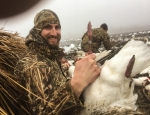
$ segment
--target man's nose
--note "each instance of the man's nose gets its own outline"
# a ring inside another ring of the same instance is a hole
[[[54,28],[52,28],[51,31],[51,35],[56,36],[57,34],[57,30]]]

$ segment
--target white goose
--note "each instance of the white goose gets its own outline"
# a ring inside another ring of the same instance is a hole
[[[85,108],[81,113],[81,115],[91,115],[96,113],[101,114],[99,113],[114,114],[127,114],[127,112],[136,111],[137,107],[135,104],[137,99],[137,95],[133,94],[134,86],[134,82],[131,82],[133,78],[127,78],[125,75],[125,71],[129,62],[129,61],[134,54],[135,56],[135,61],[131,75],[131,77],[132,77],[139,73],[150,65],[150,47],[149,47],[141,41],[136,41],[132,39],[132,40],[127,43],[120,51],[119,53],[114,56],[114,57],[107,61],[106,61],[102,67],[101,73],[97,80],[90,85],[84,90],[83,95],[85,99]]]
[[[149,42],[148,38],[144,37],[144,41],[145,40],[147,45],[150,46],[150,40]]]
[[[150,66],[148,67],[139,73],[142,74],[148,73],[150,77]]]
[[[148,85],[147,86],[146,84],[145,89],[149,91],[150,94],[150,84]]]
[[[149,78],[147,77],[141,77],[137,78],[133,78],[133,82],[134,81],[136,86],[141,86],[139,87],[146,86],[144,85],[148,82],[146,81],[149,81]]]

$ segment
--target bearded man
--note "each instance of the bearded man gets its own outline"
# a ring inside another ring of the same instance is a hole
[[[77,62],[75,68],[73,77],[69,79],[68,78],[62,69],[61,62],[60,60],[63,58],[63,50],[59,48],[59,44],[61,37],[61,25],[58,17],[55,12],[45,9],[36,14],[34,21],[34,27],[30,31],[28,35],[25,40],[25,43],[28,48],[28,52],[26,56],[17,63],[15,74],[19,76],[18,82],[26,88],[25,90],[26,94],[27,100],[23,100],[29,105],[29,110],[31,110],[31,114],[48,115],[77,115],[84,106],[81,99],[81,95],[84,89],[90,84],[95,81],[95,79],[100,75],[100,70],[97,66],[94,60],[96,56],[93,54],[86,56],[82,59]]]

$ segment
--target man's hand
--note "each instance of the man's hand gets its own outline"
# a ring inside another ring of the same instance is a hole
[[[75,66],[74,75],[71,81],[71,86],[75,93],[78,98],[82,92],[87,86],[95,81],[100,74],[100,70],[96,64],[95,60],[94,59],[96,58],[95,54],[91,54],[86,56],[80,60],[76,62]]]

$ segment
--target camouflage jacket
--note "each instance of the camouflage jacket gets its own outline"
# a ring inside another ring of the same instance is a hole
[[[92,45],[92,50],[94,53],[98,53],[99,52],[98,49],[100,48],[101,44],[102,42],[103,44],[106,49],[106,50],[110,50],[112,46],[111,47],[110,38],[107,32],[106,32],[101,28],[95,28],[93,29],[92,30],[92,42],[91,47]],[[81,45],[81,49],[85,52],[89,51],[88,50],[89,45],[88,42],[89,38],[88,37],[87,32],[83,35]]]
[[[25,89],[27,100],[23,100],[27,103],[32,115],[61,115],[77,115],[83,106],[82,102],[76,97],[70,85],[70,81],[63,70],[63,69],[60,62],[57,57],[61,53],[58,51],[54,51],[47,48],[46,46],[36,42],[31,42],[29,48],[30,46],[30,48],[27,55],[17,63],[15,74],[19,76],[19,78],[18,82],[27,89]]]

